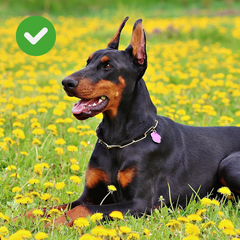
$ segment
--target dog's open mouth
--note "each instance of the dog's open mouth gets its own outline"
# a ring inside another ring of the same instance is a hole
[[[106,96],[101,96],[90,100],[80,99],[78,103],[75,103],[72,109],[72,112],[75,117],[80,120],[84,120],[90,117],[92,117],[102,112],[108,104],[109,100]]]

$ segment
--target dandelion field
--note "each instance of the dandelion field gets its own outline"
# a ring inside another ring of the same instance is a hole
[[[238,200],[227,200],[231,198],[229,190],[225,188],[219,190],[223,198],[217,199],[207,196],[199,201],[197,194],[193,192],[192,202],[185,210],[168,208],[164,204],[164,196],[160,196],[161,207],[148,216],[139,219],[115,213],[113,221],[101,222],[101,215],[95,215],[86,219],[78,219],[72,228],[62,226],[45,229],[44,225],[58,216],[60,212],[52,211],[49,219],[40,218],[42,208],[70,202],[77,199],[83,190],[86,167],[97,139],[94,131],[101,120],[101,114],[82,122],[74,118],[71,113],[72,105],[79,100],[66,96],[60,82],[66,76],[84,67],[87,59],[91,53],[106,46],[126,14],[120,11],[112,19],[95,17],[52,17],[44,14],[56,27],[57,38],[54,48],[48,53],[39,57],[28,56],[19,49],[15,40],[16,27],[25,18],[21,17],[6,18],[0,22],[0,56],[0,178],[0,201],[0,239],[162,239],[240,239],[239,207]],[[159,115],[166,116],[180,123],[197,126],[240,126],[240,16],[186,16],[171,18],[145,18],[140,12],[137,16],[142,18],[147,37],[148,68],[144,78]],[[133,23],[138,18],[132,15],[123,30],[120,43],[120,49],[125,49],[130,41]],[[28,220],[21,215],[31,209],[38,209],[35,220]],[[16,216],[20,216],[16,223],[11,220]]]

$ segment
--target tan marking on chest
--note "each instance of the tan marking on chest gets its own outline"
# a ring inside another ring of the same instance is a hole
[[[135,176],[136,176],[136,169],[135,167],[132,167],[128,168],[124,170],[119,170],[117,175],[117,179],[120,183],[123,188],[124,188],[130,184]]]
[[[88,166],[86,173],[86,186],[89,188],[94,188],[98,183],[102,182],[106,183],[109,182],[109,179],[107,175],[102,169],[94,168],[89,168]]]

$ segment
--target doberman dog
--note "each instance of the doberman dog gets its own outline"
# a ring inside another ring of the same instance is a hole
[[[146,40],[141,18],[134,23],[131,41],[128,47],[122,51],[118,50],[120,34],[128,18],[123,20],[114,36],[105,49],[99,50],[90,55],[85,68],[70,75],[63,79],[62,83],[67,95],[76,97],[80,99],[72,108],[73,115],[79,120],[84,120],[99,113],[103,113],[103,121],[98,125],[97,134],[98,139],[87,168],[84,191],[79,199],[71,203],[67,212],[56,220],[56,224],[64,223],[71,227],[75,218],[84,217],[98,212],[107,217],[114,210],[135,215],[150,213],[154,208],[159,206],[159,197],[163,196],[164,202],[168,207],[172,204],[185,207],[194,192],[201,198],[211,193],[216,194],[218,189],[222,186],[227,186],[236,193],[240,193],[240,127],[196,127],[183,125],[175,122],[168,118],[157,115],[156,109],[151,100],[146,86],[142,77],[147,67]],[[104,202],[100,204],[108,192],[108,185],[114,185],[117,191],[108,195]],[[70,204],[66,204],[59,207],[64,209]]]

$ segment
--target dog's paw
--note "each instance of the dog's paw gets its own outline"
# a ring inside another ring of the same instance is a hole
[[[71,220],[68,220],[68,217],[64,215],[61,216],[53,220],[53,222],[48,222],[45,226],[45,228],[50,228],[52,226],[67,225],[65,226],[71,227],[73,226],[73,222],[75,221]]]

